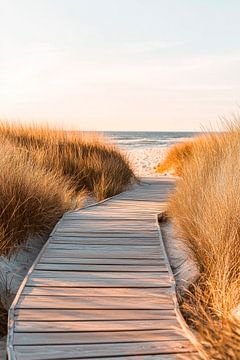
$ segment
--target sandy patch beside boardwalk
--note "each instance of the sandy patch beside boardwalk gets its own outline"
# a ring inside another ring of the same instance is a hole
[[[158,147],[153,148],[135,149],[126,152],[130,161],[131,164],[135,171],[135,174],[140,177],[154,176],[158,176],[159,175],[155,173],[154,168],[163,158],[166,151],[166,148]]]
[[[188,288],[189,284],[193,282],[198,275],[198,271],[196,266],[194,262],[190,260],[188,256],[184,246],[181,240],[176,235],[174,231],[172,223],[169,221],[160,223],[161,232],[170,264],[176,281],[177,288],[180,292],[185,289]]]

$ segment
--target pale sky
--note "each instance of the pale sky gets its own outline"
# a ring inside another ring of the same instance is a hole
[[[48,121],[68,129],[97,130],[191,130],[195,131],[215,124],[220,116],[237,111],[240,101],[240,0],[0,0],[0,118],[19,121],[44,122]]]

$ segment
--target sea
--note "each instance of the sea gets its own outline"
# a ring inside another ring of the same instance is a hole
[[[151,132],[146,132],[132,131],[128,132],[122,131],[108,131],[103,134],[109,138],[122,149],[127,151],[137,149],[144,149],[148,148],[149,149],[158,147],[159,148],[167,148],[174,144],[199,135],[199,133],[195,132],[157,132],[159,131]]]

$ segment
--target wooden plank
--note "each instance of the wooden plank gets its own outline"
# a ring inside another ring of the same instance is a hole
[[[18,360],[40,360],[65,359],[67,358],[72,359],[76,358],[83,359],[99,357],[134,355],[166,354],[183,353],[189,353],[189,350],[193,350],[192,346],[190,345],[188,341],[177,340],[175,341],[143,342],[129,343],[123,343],[107,344],[75,345],[55,345],[33,346],[15,346],[16,355]]]
[[[15,332],[32,332],[30,333],[39,332],[73,332],[86,331],[90,332],[101,331],[119,331],[123,330],[129,331],[134,330],[138,331],[143,330],[164,330],[162,329],[173,330],[180,326],[179,325],[176,319],[163,319],[157,320],[126,320],[118,321],[120,320],[112,321],[50,321],[52,322],[45,321],[41,322],[31,321],[15,321]]]
[[[75,236],[68,237],[64,236],[66,237],[54,237],[50,239],[49,243],[52,244],[59,244],[57,243],[64,244],[70,244],[93,245],[115,245],[119,246],[119,245],[123,246],[140,245],[144,246],[147,245],[152,245],[159,246],[159,239],[155,238],[148,239],[136,238],[96,238],[98,237],[92,238],[88,238],[90,237],[84,238],[85,237]]]
[[[65,264],[49,264],[41,263],[36,265],[35,269],[38,270],[63,271],[68,271],[87,272],[85,271],[94,272],[119,272],[121,271],[122,273],[129,272],[168,272],[168,269],[166,265],[151,266],[129,265],[95,265],[69,264],[63,263]]]
[[[156,239],[158,238],[158,234],[155,230],[146,232],[145,230],[141,231],[137,230],[133,232],[129,231],[115,231],[107,232],[107,230],[101,231],[96,231],[98,230],[94,231],[91,231],[91,236],[99,239],[100,238],[113,238],[113,237],[122,239],[126,239],[130,238],[132,239],[139,238],[152,239],[150,238]],[[53,233],[53,236],[68,236],[85,237],[89,237],[89,232],[84,231],[83,232],[79,226],[79,229],[74,231],[70,229],[69,231],[65,231],[65,229],[57,230]]]
[[[146,216],[140,218],[137,216],[132,214],[128,214],[128,219],[124,213],[125,217],[120,218],[116,212],[115,216],[109,217],[105,217],[101,216],[91,218],[90,216],[87,218],[80,216],[78,218],[66,217],[63,219],[61,226],[88,227],[92,228],[92,226],[99,228],[105,227],[107,225],[113,228],[119,227],[121,231],[123,225],[130,229],[135,228],[144,228],[148,229],[155,228],[156,224],[153,217],[146,218]]]
[[[128,287],[137,288],[141,287],[144,288],[151,288],[151,287],[155,288],[157,287],[162,288],[166,288],[171,287],[171,283],[170,283],[169,279],[165,279],[152,281],[153,280],[117,279],[113,280],[109,279],[100,279],[99,281],[95,280],[74,280],[51,278],[53,279],[34,278],[36,279],[29,279],[28,286],[59,287],[77,287],[81,288],[90,287],[96,288],[97,287],[101,288],[101,287],[105,288],[106,287],[113,288],[117,287],[118,288],[122,287],[125,288],[130,288]]]
[[[167,300],[158,296],[145,298],[146,297],[129,297],[125,296],[124,298],[115,296],[114,298],[110,296],[106,297],[100,296],[102,297],[93,296],[95,297],[73,297],[51,296],[51,298],[47,296],[22,296],[20,299],[16,308],[20,308],[51,309],[49,308],[56,309],[153,309],[174,309],[173,301]]]
[[[146,208],[146,205],[141,212],[140,214],[139,212],[139,208],[137,207],[135,203],[135,207],[133,206],[125,208],[125,213],[121,211],[117,211],[118,207],[118,203],[109,201],[110,202],[106,205],[99,205],[91,208],[85,209],[84,208],[77,211],[72,212],[68,213],[65,215],[68,220],[68,216],[70,216],[77,217],[82,215],[86,217],[90,215],[91,216],[102,217],[103,219],[105,218],[109,218],[108,215],[111,218],[120,218],[120,219],[125,217],[126,219],[126,213],[133,217],[135,216],[137,219],[146,217],[147,219],[151,218],[152,215],[155,211],[156,204],[153,209]],[[162,204],[158,204],[157,208],[162,207]],[[113,212],[112,209],[116,209]],[[139,218],[138,216],[139,213]]]
[[[104,234],[98,233],[100,234],[93,234],[89,233],[85,234],[79,234],[75,233],[71,234],[62,234],[64,235],[54,233],[51,237],[50,240],[54,241],[55,239],[58,240],[56,241],[65,239],[66,243],[69,240],[87,240],[91,241],[95,240],[106,240],[108,241],[113,240],[117,241],[121,240],[134,241],[138,240],[143,242],[144,243],[148,243],[148,241],[158,240],[159,242],[159,237],[155,234],[152,236],[147,236],[147,237],[142,233],[136,236],[135,233],[129,233],[124,236],[119,236],[119,234],[110,234],[108,233]]]
[[[70,238],[66,237],[64,241],[63,239],[57,240],[53,239],[49,241],[49,244],[59,245],[64,244],[69,246],[70,245],[94,246],[102,245],[103,246],[119,246],[123,247],[136,246],[159,246],[159,241],[156,239],[139,240],[138,238],[131,239],[123,238],[113,239],[109,238],[103,239],[105,238],[96,238],[91,240],[84,238],[79,239],[78,237],[72,237]]]
[[[101,211],[96,212],[95,214],[91,212],[87,213],[85,213],[84,211],[77,213],[70,213],[65,216],[64,222],[68,223],[70,221],[74,223],[76,222],[85,221],[85,223],[89,223],[90,224],[93,222],[108,222],[110,223],[118,220],[119,224],[123,222],[126,223],[131,223],[133,222],[137,224],[140,223],[140,224],[145,223],[150,223],[154,225],[155,225],[155,222],[153,217],[149,214],[150,215],[144,214],[140,214],[136,215],[136,214],[133,210],[132,212],[128,211],[128,218],[126,218],[126,214],[124,213],[122,214],[117,212],[115,213],[110,212],[108,216],[105,216],[106,212],[101,213]]]
[[[55,333],[48,333],[47,337],[45,333],[15,333],[14,338],[14,345],[46,345],[53,344],[51,345],[74,344],[83,344],[114,343],[128,343],[137,341],[140,342],[154,341],[179,340],[185,340],[182,334],[180,334],[180,331],[172,330],[167,330],[162,330],[133,331],[129,331],[99,332],[95,332]]]
[[[78,282],[79,279],[86,280],[90,280],[94,279],[98,280],[113,279],[111,280],[120,279],[136,279],[143,280],[147,279],[151,281],[161,280],[164,279],[169,279],[168,275],[164,272],[120,272],[94,272],[88,271],[82,272],[70,271],[66,271],[58,270],[60,271],[40,270],[35,269],[31,275],[31,279],[38,278],[48,278],[69,279],[74,280],[75,278]]]
[[[79,279],[75,279],[64,277],[64,279],[54,277],[52,278],[42,278],[34,277],[30,276],[28,283],[28,285],[33,286],[41,286],[48,287],[46,286],[57,287],[95,287],[93,288],[100,287],[110,287],[112,288],[117,287],[122,287],[126,288],[130,287],[135,288],[143,287],[147,288],[156,287],[171,287],[172,284],[167,276],[163,278],[154,280],[150,279],[106,279],[108,278],[100,279],[82,279],[80,276]]]
[[[91,227],[93,222],[95,226],[96,225],[101,224],[106,224],[111,225],[111,223],[119,225],[126,224],[131,227],[134,222],[134,225],[143,226],[144,223],[148,226],[151,225],[155,226],[155,222],[153,217],[145,214],[137,215],[133,211],[132,213],[128,213],[128,217],[126,219],[126,214],[120,213],[113,214],[106,216],[99,212],[94,215],[88,215],[80,213],[76,215],[69,214],[69,215],[64,217],[64,220],[60,224],[65,225],[74,224],[75,226],[79,224],[90,225]]]
[[[137,259],[133,258],[113,258],[115,257],[109,258],[82,258],[82,259],[77,257],[75,258],[66,258],[63,253],[62,256],[56,257],[54,257],[43,255],[40,260],[39,263],[50,263],[52,264],[57,263],[62,264],[60,263],[77,264],[87,264],[110,265],[140,265],[142,264],[143,266],[150,265],[164,265],[165,263],[164,259],[162,258],[146,258],[148,259],[140,258]]]
[[[116,288],[79,288],[75,287],[71,288],[57,287],[32,287],[27,284],[23,290],[22,294],[26,294],[36,296],[78,296],[76,297],[85,296],[102,296],[106,297],[109,296],[116,297],[114,296],[123,297],[128,296],[133,298],[140,297],[145,297],[147,302],[149,297],[155,297],[157,296],[170,301],[172,300],[172,288]]]
[[[125,234],[129,233],[130,235],[133,234],[137,234],[141,235],[142,233],[146,235],[153,235],[155,234],[157,238],[157,233],[155,227],[151,224],[148,226],[144,224],[142,225],[127,225],[127,223],[124,223],[120,225],[116,225],[109,223],[105,223],[105,224],[101,226],[100,224],[96,223],[91,226],[91,229],[89,224],[85,225],[83,223],[79,222],[80,223],[75,225],[73,224],[69,224],[63,223],[63,224],[59,230],[58,228],[58,232],[72,233],[73,232],[77,234],[80,233],[85,233],[89,234],[91,231],[91,234],[97,233],[98,234],[105,233],[109,233],[107,229],[111,228],[111,233],[114,234]]]
[[[119,250],[114,250],[108,251],[106,249],[99,251],[92,249],[88,249],[86,246],[86,249],[78,250],[73,250],[67,249],[69,250],[59,249],[46,249],[45,254],[44,252],[44,257],[65,257],[66,259],[71,258],[99,258],[99,259],[123,258],[127,259],[129,258],[138,259],[136,258],[145,259],[162,259],[164,258],[159,249],[155,251],[151,249],[141,250],[130,250],[123,248]]]
[[[145,244],[147,245],[130,245],[130,244],[126,247],[115,245],[104,245],[100,244],[96,245],[85,245],[69,243],[62,244],[58,244],[52,243],[50,242],[48,246],[49,250],[53,249],[54,251],[63,249],[64,250],[74,250],[83,251],[108,252],[106,251],[113,252],[111,251],[118,252],[116,251],[123,252],[127,252],[127,253],[136,251],[137,253],[140,252],[145,252],[161,254],[162,253],[159,247],[160,246]]]
[[[157,202],[151,202],[151,208],[146,209],[146,204],[148,208],[149,207],[150,203],[147,203],[147,205],[145,200],[129,199],[118,199],[118,201],[110,201],[109,203],[101,204],[101,208],[104,209],[104,207],[110,208],[114,208],[118,207],[118,209],[122,207],[123,209],[125,206],[126,211],[134,209],[134,211],[136,211],[141,208],[142,208],[147,212],[153,212],[157,211],[164,206],[164,201],[166,205],[167,199],[166,197],[159,196]],[[161,204],[158,203],[160,202]]]
[[[133,356],[135,355],[125,356],[121,356],[107,357],[107,360],[197,360],[201,358],[197,355],[197,353],[192,352],[190,353],[183,353],[179,354],[173,353],[165,355],[161,354],[149,355],[139,355]],[[101,357],[94,357],[94,360],[103,360],[103,358]],[[82,359],[74,357],[74,360],[82,360]],[[72,360],[72,358],[64,358],[64,360]]]
[[[121,248],[127,250],[127,246],[130,249],[129,247],[134,246],[155,246],[155,247],[159,246],[159,240],[155,238],[153,239],[146,239],[144,240],[136,238],[129,239],[127,238],[119,238],[115,239],[109,238],[95,238],[89,240],[88,238],[80,238],[72,236],[70,237],[66,237],[65,240],[61,239],[58,240],[52,239],[49,242],[49,244],[54,244],[56,247],[59,243],[60,247],[62,244],[70,246],[73,245],[78,246],[76,245],[85,246],[119,246],[123,247]]]
[[[115,232],[114,228],[111,232],[107,232],[104,228],[103,232],[96,229],[95,231],[83,231],[80,226],[78,229],[64,228],[60,228],[56,230],[53,234],[55,236],[65,236],[65,234],[71,236],[95,237],[100,238],[102,237],[107,238],[117,237],[120,238],[147,238],[145,239],[157,238],[158,234],[155,230],[149,231],[147,232],[143,230],[142,231],[138,229],[134,231],[122,231],[116,230]]]
[[[153,319],[157,320],[162,319],[175,319],[175,314],[174,310],[169,310],[164,309],[154,310],[133,309],[127,310],[118,309],[118,311],[110,309],[104,311],[101,309],[80,309],[82,310],[74,309],[41,309],[41,311],[36,311],[36,309],[27,309],[21,308],[15,310],[15,320],[36,321],[82,321],[103,320],[107,321],[108,320],[112,321],[117,320],[148,320]]]

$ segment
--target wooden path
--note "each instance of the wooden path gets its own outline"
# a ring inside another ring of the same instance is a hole
[[[8,360],[90,359],[127,360],[150,360],[191,359],[194,352],[193,346],[184,336],[181,327],[181,318],[176,304],[173,278],[165,252],[157,220],[157,216],[164,208],[168,191],[173,187],[173,180],[157,179],[144,179],[141,185],[101,203],[72,212],[66,213],[57,225],[22,285],[9,312]]]

